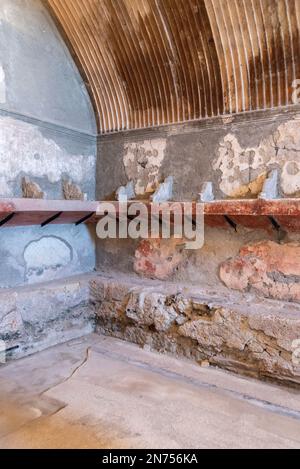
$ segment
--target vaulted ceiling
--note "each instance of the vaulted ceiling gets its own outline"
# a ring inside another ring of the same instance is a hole
[[[292,103],[292,82],[300,76],[300,0],[45,0],[79,66],[92,98],[100,132],[103,133],[125,129],[134,129],[186,121],[227,114],[284,106]]]

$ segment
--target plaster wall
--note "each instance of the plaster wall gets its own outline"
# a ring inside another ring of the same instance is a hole
[[[40,0],[1,0],[0,7],[0,198],[22,197],[22,180],[25,175],[31,182],[37,184],[44,194],[45,199],[63,199],[63,180],[69,180],[79,186],[87,199],[95,200],[96,126],[93,111],[85,85],[73,61],[50,16]],[[25,284],[51,280],[93,270],[95,263],[95,245],[93,229],[83,226],[77,227],[67,225],[61,226],[14,228],[0,228],[0,288],[16,287]]]
[[[278,196],[284,198],[299,197],[300,173],[299,108],[293,107],[279,111],[260,112],[175,126],[162,127],[145,131],[135,131],[108,136],[101,139],[97,167],[97,198],[110,198],[117,188],[133,180],[137,197],[147,197],[167,176],[174,176],[174,191],[173,198],[176,202],[198,200],[203,182],[212,181],[216,199],[257,198],[262,190],[265,180],[275,168],[278,172]],[[145,277],[176,282],[188,282],[194,285],[208,287],[215,292],[223,288],[251,289],[257,278],[263,283],[264,274],[272,276],[273,271],[277,272],[274,283],[281,293],[274,293],[273,286],[266,289],[262,288],[257,292],[263,296],[286,299],[283,291],[292,284],[295,289],[294,295],[287,297],[292,301],[296,301],[300,292],[300,270],[292,260],[293,278],[286,278],[286,272],[271,266],[267,260],[270,246],[282,245],[281,255],[291,258],[291,245],[298,249],[300,238],[299,229],[285,233],[284,239],[279,239],[278,232],[270,225],[268,229],[252,229],[238,226],[236,231],[228,225],[226,229],[206,226],[204,248],[192,252],[180,249],[181,242],[167,241],[99,240],[97,246],[97,267],[105,273],[110,269]],[[260,274],[247,283],[240,287],[237,280],[241,274],[238,269],[242,248],[258,244],[262,246],[256,259],[255,253],[251,262],[258,262],[257,270]],[[231,272],[225,274],[221,267],[225,264]],[[295,259],[298,251],[294,252]]]

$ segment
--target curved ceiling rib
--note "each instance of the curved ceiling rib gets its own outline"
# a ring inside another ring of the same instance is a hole
[[[278,107],[291,104],[293,80],[300,78],[300,0],[44,0],[60,28],[81,70],[93,100],[100,133],[142,128],[240,112]]]

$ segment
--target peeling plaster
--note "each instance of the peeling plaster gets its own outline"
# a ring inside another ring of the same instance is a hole
[[[2,104],[6,103],[6,88],[5,73],[3,68],[0,64],[0,103]]]
[[[91,177],[95,170],[95,156],[73,155],[57,145],[55,141],[44,137],[37,127],[31,125],[8,117],[0,118],[1,133],[0,131],[0,166],[1,170],[0,191],[0,196],[9,196],[11,191],[10,186],[22,172],[36,178],[46,177],[50,183],[57,183],[66,175],[79,184]]]
[[[166,143],[166,139],[154,139],[152,140],[146,140],[142,143],[129,143],[124,145],[124,154],[123,161],[127,178],[134,182],[135,192],[138,195],[142,195],[146,193],[153,193],[160,182],[160,171],[165,155]]]
[[[300,302],[300,247],[299,243],[278,244],[271,241],[263,241],[258,243],[243,246],[240,250],[238,256],[229,259],[220,265],[220,278],[228,288],[243,291],[253,291],[269,298],[286,301]]]
[[[299,197],[300,189],[300,134],[299,130],[300,120],[300,115],[296,118],[280,125],[276,131],[267,138],[263,139],[257,147],[242,148],[235,134],[228,133],[220,143],[219,152],[219,156],[213,164],[213,169],[221,171],[220,188],[224,194],[230,197],[234,197],[255,196],[259,194],[269,171],[277,167],[281,170],[280,181],[281,191],[287,196]]]
[[[293,341],[300,336],[299,304],[288,305],[275,301],[255,298],[251,295],[232,293],[221,298],[219,292],[199,288],[191,289],[187,287],[178,289],[178,283],[156,282],[151,284],[144,279],[142,284],[133,278],[105,277],[99,276],[92,280],[90,289],[97,318],[97,330],[110,335],[159,351],[183,356],[201,363],[205,360],[219,367],[268,378],[272,377],[291,383],[300,383],[299,367],[295,368],[291,359]]]

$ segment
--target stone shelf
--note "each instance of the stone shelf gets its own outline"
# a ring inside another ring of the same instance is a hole
[[[205,204],[206,223],[210,226],[220,226],[225,227],[226,224],[234,228],[240,225],[249,228],[282,231],[280,230],[295,231],[300,231],[300,199],[287,199],[265,200],[261,199],[241,200],[221,200]]]
[[[90,218],[97,211],[98,202],[86,201],[46,200],[38,199],[16,199],[0,199],[0,226],[4,227],[15,226],[38,225],[45,226],[49,224],[69,224],[71,223],[78,224],[87,220],[86,216]]]
[[[269,231],[300,231],[300,199],[292,198],[294,199],[287,199],[265,200],[261,199],[219,200],[204,204],[205,223],[209,226],[237,230],[238,226],[255,229],[263,229]],[[146,204],[148,208],[148,212],[150,212],[152,203],[148,201],[142,201],[140,202]],[[194,216],[196,212],[197,203],[192,203],[192,212]],[[117,209],[118,202],[111,202]],[[128,204],[139,202],[137,201],[132,201]],[[170,206],[176,202],[169,202]],[[184,204],[180,201],[179,204]]]
[[[235,229],[240,225],[250,228],[255,228],[300,231],[300,199],[290,199],[264,200],[260,199],[226,200],[220,200],[204,204],[205,222],[210,226]],[[76,201],[15,198],[16,199],[0,199],[0,227],[35,225],[45,226],[49,224],[68,224],[95,223],[100,218],[96,214],[99,201]],[[138,202],[146,204],[149,212],[152,204],[148,201],[130,201],[128,205]],[[197,203],[192,203],[192,214],[196,213]],[[114,206],[118,212],[118,202],[113,201]]]

